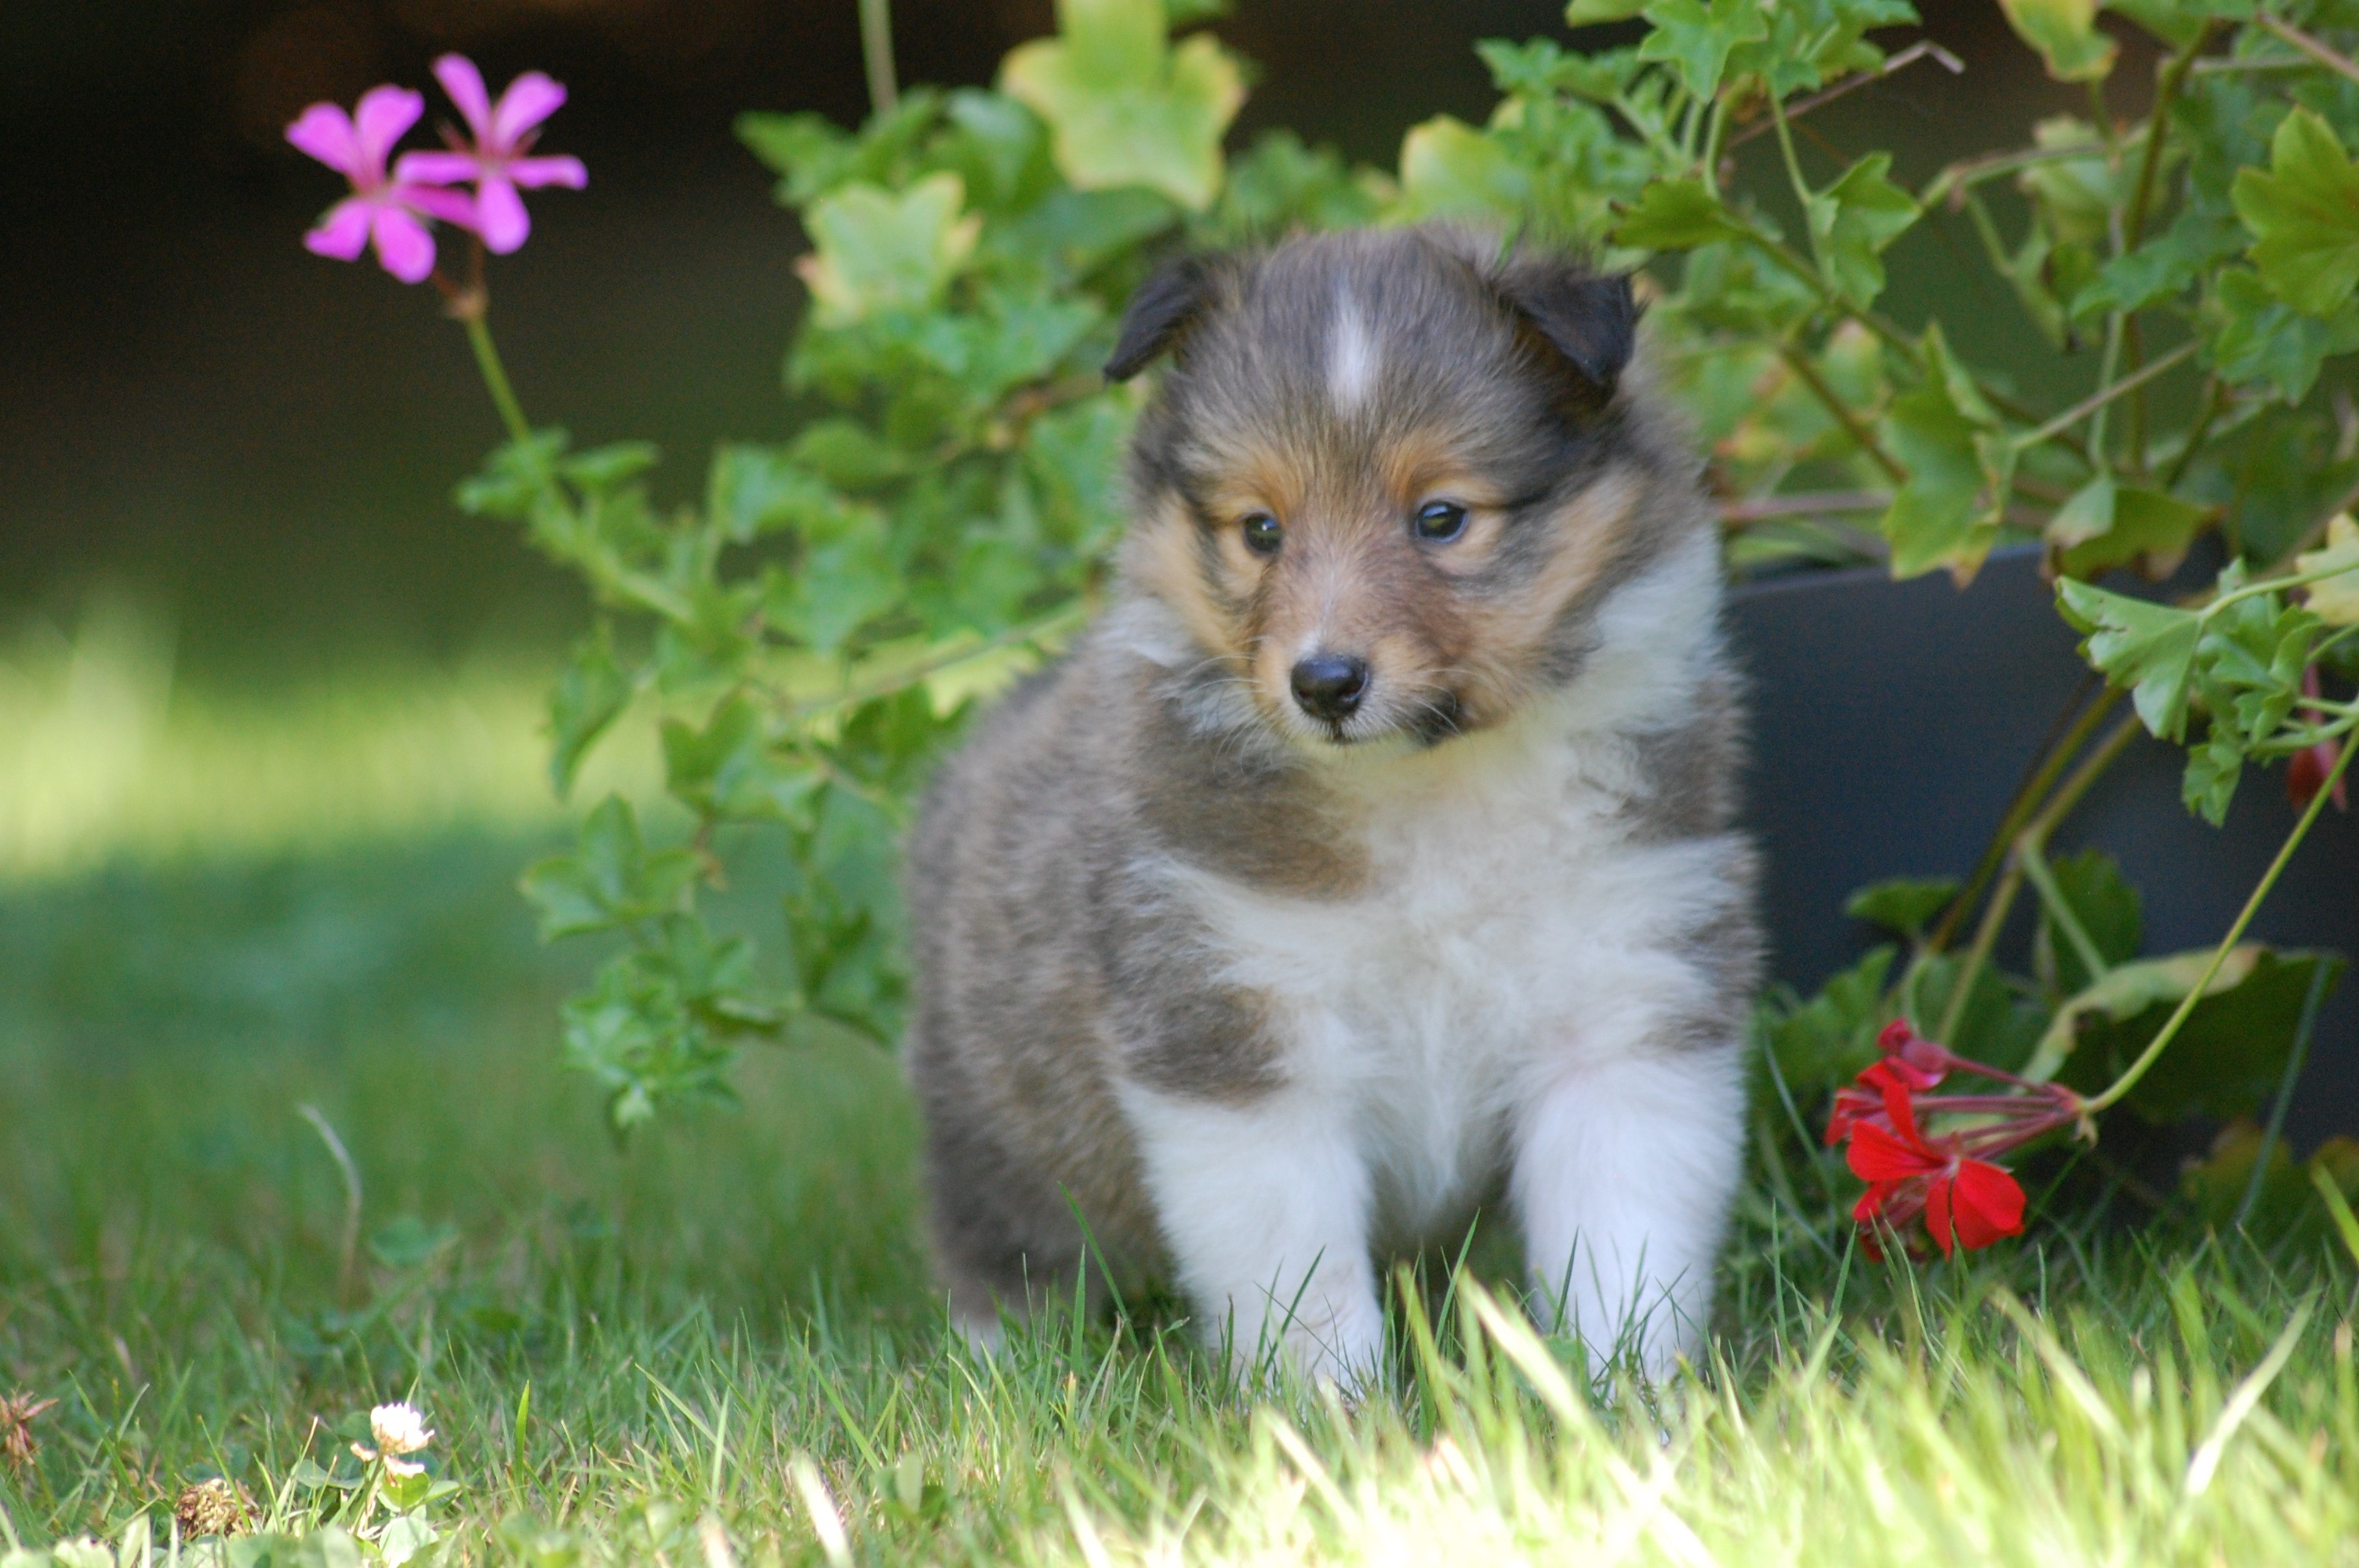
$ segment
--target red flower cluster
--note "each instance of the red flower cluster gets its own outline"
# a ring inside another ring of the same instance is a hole
[[[1993,1158],[2081,1118],[2081,1097],[2059,1085],[2031,1083],[2004,1071],[1958,1056],[1935,1042],[1922,1039],[1904,1019],[1888,1025],[1878,1038],[1883,1055],[1837,1094],[1825,1134],[1829,1147],[1849,1139],[1848,1164],[1869,1186],[1853,1211],[1871,1256],[1880,1256],[1879,1229],[1903,1230],[1921,1215],[1932,1240],[1945,1258],[1959,1245],[1973,1250],[2021,1231],[2025,1199],[2021,1187]],[[2009,1092],[1983,1095],[1930,1095],[1951,1072],[1964,1072],[2010,1086]],[[1951,1130],[1931,1136],[1919,1129],[1934,1116],[1951,1123]]]

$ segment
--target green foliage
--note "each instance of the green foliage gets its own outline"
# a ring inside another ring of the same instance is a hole
[[[1389,175],[1274,133],[1226,158],[1242,66],[1162,0],[1060,0],[1057,34],[1014,49],[991,91],[917,89],[854,133],[810,115],[745,115],[738,128],[812,242],[799,267],[812,300],[786,360],[807,418],[792,439],[716,450],[699,508],[658,508],[643,445],[575,452],[557,429],[503,449],[460,494],[472,510],[510,518],[587,582],[604,617],[565,671],[551,706],[552,773],[561,789],[620,714],[642,712],[661,737],[668,794],[689,816],[691,850],[647,849],[620,802],[598,808],[579,853],[536,870],[527,883],[550,933],[600,932],[628,944],[569,1021],[569,1053],[609,1086],[617,1121],[715,1087],[738,1028],[697,999],[735,995],[734,963],[691,983],[670,955],[700,948],[699,901],[752,835],[781,840],[793,871],[782,907],[790,995],[750,1012],[789,1034],[820,1017],[892,1041],[907,993],[891,845],[965,708],[1054,651],[1092,606],[1121,522],[1115,478],[1140,395],[1096,376],[1126,295],[1167,253],[1315,228],[1453,218],[1641,270],[1657,358],[1711,445],[1713,489],[1741,518],[1735,560],[1844,559],[1859,530],[1813,516],[1815,497],[1843,495],[1895,574],[1972,574],[2002,544],[2041,545],[2087,654],[2157,735],[2189,745],[2188,804],[2218,821],[2245,769],[2351,733],[2359,709],[2299,701],[2306,671],[2354,662],[2341,558],[2313,548],[2359,472],[2340,417],[2359,340],[2359,88],[2231,5],[2136,0],[2114,7],[2167,50],[2148,118],[2113,124],[2061,114],[1912,189],[1882,150],[1828,160],[1792,124],[1810,94],[1886,64],[1871,30],[1916,19],[1903,0],[1573,0],[1569,23],[1640,19],[1636,44],[1586,55],[1550,38],[1480,45],[1500,99],[1481,124],[1439,115],[1412,128]],[[1925,945],[1931,899],[1887,888],[1859,906],[1916,946],[1876,1007],[1939,1017],[2017,1059],[2136,942],[2135,901],[2094,869],[2059,864],[2031,978],[2007,981]],[[1904,326],[1884,313],[1892,270],[1934,225],[1962,226],[2057,357],[2055,364],[1980,365],[1981,322],[1943,315]],[[2006,0],[2006,17],[2057,79],[2103,84],[2121,52],[2092,0]],[[2216,529],[2230,565],[2201,602],[2167,603],[2099,574],[2169,571]],[[1846,1004],[1779,1046],[1808,1081],[1854,1056],[1861,1008]],[[1774,178],[1756,189],[1731,149],[1754,133],[1774,135]],[[2359,17],[2327,9],[2303,18],[2331,51],[2359,45]],[[2028,406],[2020,390],[2064,378],[2088,387],[2060,409]],[[2003,181],[2022,199],[2017,219],[1989,199]]]

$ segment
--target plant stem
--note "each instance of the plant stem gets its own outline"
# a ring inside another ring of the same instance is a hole
[[[2359,741],[2346,742],[2336,762],[2212,957],[2204,971],[2156,1036],[2111,1087],[2085,1103],[2084,1111],[2092,1116],[2118,1102],[2135,1087],[2183,1027],[2282,873],[2359,751]]]
[[[493,401],[511,438],[519,443],[528,441],[532,433],[515,394],[483,314],[477,312],[462,319],[478,366]]]
[[[2286,1066],[2254,1164],[2254,1170],[2231,1223],[2240,1228],[2248,1221],[2263,1189],[2269,1161],[2278,1141],[2292,1095],[2306,1059],[2332,971],[2327,961],[2318,960],[2289,1051]]]
[[[2066,728],[2061,717],[2034,767],[2016,791],[1969,879],[1928,939],[1928,946],[1936,951],[1945,948],[1966,914],[2004,863],[2018,832],[2062,771],[2123,694],[2120,688],[2104,687],[2083,712]]]
[[[2025,849],[2042,853],[2049,837],[2140,731],[2143,723],[2134,715],[2122,720],[2027,822],[2010,843],[2011,863],[1984,912],[1974,940],[1946,1003],[1937,1038],[1948,1044],[1962,1018],[1968,996],[1982,967],[1987,962],[2026,874]]]
[[[2315,60],[2355,81],[2359,81],[2359,64],[2308,34],[2263,11],[2255,17],[2258,26],[2309,55]]]
[[[1780,341],[1777,351],[1792,372],[1821,402],[1859,448],[1897,486],[1908,483],[1908,470],[1881,448],[1873,432],[1862,425],[1854,412],[1808,362],[1808,355],[1789,341]]]
[[[2139,172],[2123,227],[2121,253],[2125,254],[2139,248],[2149,216],[2167,133],[2168,115],[2196,58],[2208,42],[2213,24],[2207,17],[2190,42],[2172,59],[2158,87],[2156,99],[2150,111]],[[2130,408],[2128,450],[2133,471],[2144,475],[2147,430],[2147,404],[2142,384]],[[2144,351],[2134,312],[2127,319],[2130,370],[2136,373]]]
[[[890,0],[857,0],[864,69],[874,114],[890,114],[897,108],[898,99],[891,31]]]
[[[2207,438],[2212,425],[2225,404],[2225,385],[2216,374],[2207,380],[2203,400],[2189,427],[2180,450],[2162,478],[2161,485],[2166,492],[2177,486]]]
[[[2014,441],[2019,449],[2037,445],[2060,435],[2082,419],[2102,412],[2113,400],[2139,388],[2195,355],[2200,345],[2191,340],[2129,374],[2111,382],[2085,399]],[[2093,433],[2090,444],[2093,454],[2102,449],[2102,440]]]
[[[1861,87],[1875,82],[1922,59],[1932,59],[1954,75],[1964,72],[1965,65],[1956,55],[1930,40],[1920,40],[1887,59],[1876,69],[1859,72],[1794,104],[1788,114],[1798,118]],[[1758,121],[1726,139],[1728,151],[1773,128],[1768,124]]]
[[[2027,879],[2032,882],[2050,920],[2064,935],[2082,963],[2091,982],[2100,979],[2111,969],[2058,884],[2042,846],[2027,839],[2018,843],[2017,851]]]

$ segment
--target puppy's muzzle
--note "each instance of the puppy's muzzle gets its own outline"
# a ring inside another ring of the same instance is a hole
[[[1297,703],[1307,714],[1324,722],[1339,723],[1350,716],[1359,705],[1368,687],[1370,672],[1365,661],[1356,657],[1321,652],[1297,662],[1291,672],[1291,688]]]

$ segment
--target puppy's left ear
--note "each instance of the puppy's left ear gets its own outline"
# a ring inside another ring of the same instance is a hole
[[[1161,353],[1175,346],[1193,322],[1207,300],[1212,271],[1204,259],[1184,256],[1159,268],[1138,287],[1126,307],[1116,344],[1102,373],[1110,383],[1128,380]]]
[[[1564,260],[1521,257],[1509,263],[1495,279],[1500,294],[1562,360],[1588,397],[1602,405],[1612,396],[1619,377],[1633,354],[1638,310],[1627,275],[1597,276]]]

